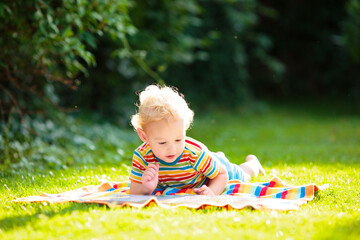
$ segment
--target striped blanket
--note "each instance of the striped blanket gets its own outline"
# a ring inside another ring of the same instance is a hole
[[[48,194],[44,193],[39,196],[31,196],[17,199],[13,201],[18,203],[23,202],[38,202],[61,203],[66,202],[93,203],[104,204],[110,207],[122,207],[126,206],[140,208],[147,206],[156,205],[167,208],[182,207],[193,208],[198,209],[212,207],[219,207],[229,209],[241,209],[249,207],[258,210],[281,210],[285,211],[292,210],[297,210],[302,205],[314,199],[315,193],[320,190],[327,188],[327,185],[319,186],[312,184],[297,186],[291,186],[286,184],[275,176],[271,181],[264,183],[242,183],[238,181],[230,181],[222,195],[216,196],[206,196],[196,195],[192,189],[177,189],[173,188],[163,189],[156,189],[153,195],[130,195],[129,190],[130,182],[122,182],[118,183],[110,182],[104,182],[98,185],[93,185],[58,194]]]

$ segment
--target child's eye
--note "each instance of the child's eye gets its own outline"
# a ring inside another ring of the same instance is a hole
[[[163,145],[167,142],[159,142],[160,145]]]
[[[183,140],[181,139],[177,139],[176,142],[181,142]]]

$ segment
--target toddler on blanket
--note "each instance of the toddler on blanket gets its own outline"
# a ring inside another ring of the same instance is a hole
[[[192,122],[194,113],[188,106],[184,98],[174,88],[151,85],[139,94],[140,102],[138,109],[138,113],[133,116],[131,122],[133,126],[136,130],[140,138],[144,143],[134,151],[132,165],[132,169],[129,177],[131,181],[130,188],[130,194],[153,194],[155,189],[176,188],[193,188],[194,192],[201,195],[218,195],[222,193],[228,181],[233,179],[245,182],[249,181],[251,177],[266,173],[255,155],[248,155],[245,162],[241,165],[237,165],[230,162],[222,152],[214,153],[208,150],[205,145],[191,138],[186,136],[186,131]]]

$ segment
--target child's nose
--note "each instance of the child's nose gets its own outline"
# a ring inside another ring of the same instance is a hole
[[[177,151],[176,150],[176,145],[174,144],[172,144],[169,149],[171,152]]]

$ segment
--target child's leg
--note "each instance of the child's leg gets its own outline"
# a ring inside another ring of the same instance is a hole
[[[245,160],[246,162],[242,164],[238,165],[241,167],[245,174],[245,177],[246,181],[250,181],[251,178],[254,177],[258,176],[259,173],[263,175],[265,175],[265,172],[261,164],[255,155],[248,155]]]

